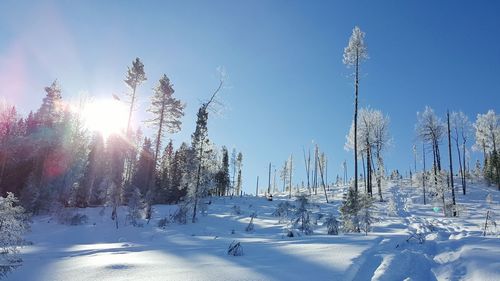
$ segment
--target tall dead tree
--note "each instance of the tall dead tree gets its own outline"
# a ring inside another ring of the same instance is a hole
[[[207,102],[203,103],[198,112],[198,118],[195,132],[193,135],[193,143],[198,144],[192,146],[195,148],[199,146],[197,154],[197,165],[196,182],[194,192],[193,205],[193,211],[192,222],[195,223],[196,219],[197,209],[200,185],[201,181],[201,176],[203,162],[204,144],[206,142],[207,134],[208,110],[212,103],[215,102],[216,95],[219,93],[223,86],[224,82],[223,76],[221,78],[218,86],[210,98]]]
[[[450,115],[448,110],[447,115],[447,120],[448,140],[448,145],[449,161],[450,177],[449,175],[452,194],[452,203],[454,208],[453,212],[453,216],[457,216],[455,205],[456,207],[455,193],[454,188],[453,169],[452,161],[451,144],[450,122]]]
[[[356,26],[353,30],[348,45],[344,50],[343,61],[349,68],[354,66],[355,70],[355,92],[354,115],[354,175],[354,189],[356,194],[358,190],[358,171],[357,162],[358,158],[357,143],[357,131],[358,103],[359,81],[359,69],[360,63],[368,58],[367,50],[366,46],[364,42],[365,33],[363,32]]]

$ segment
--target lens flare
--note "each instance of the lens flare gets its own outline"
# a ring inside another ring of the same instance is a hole
[[[82,113],[82,118],[88,130],[100,132],[105,138],[112,134],[122,132],[126,126],[128,115],[127,108],[125,104],[119,101],[110,99],[101,99],[93,101],[85,107]]]

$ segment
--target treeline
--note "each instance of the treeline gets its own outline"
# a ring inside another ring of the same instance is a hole
[[[223,85],[223,79],[208,100],[202,104],[198,111],[195,130],[192,134],[191,143],[182,142],[177,148],[171,140],[164,145],[165,134],[180,132],[186,104],[174,97],[174,89],[167,76],[163,75],[154,89],[149,110],[151,118],[145,122],[154,129],[154,137],[144,136],[140,128],[133,129],[130,121],[138,99],[136,90],[146,79],[142,62],[137,58],[128,70],[125,81],[129,89],[129,116],[126,130],[110,135],[106,139],[98,132],[93,132],[85,127],[81,110],[76,110],[63,100],[60,86],[57,80],[45,89],[46,94],[39,109],[23,116],[17,112],[15,105],[0,104],[0,196],[13,192],[26,210],[35,214],[56,210],[62,207],[113,206],[113,218],[116,219],[116,206],[127,205],[143,211],[146,218],[151,218],[151,205],[189,202],[193,212],[193,221],[196,216],[196,207],[200,199],[212,195],[220,196],[241,194],[242,178],[241,172],[243,155],[233,150],[231,156],[225,146],[219,148],[209,140],[207,126],[210,109]]]

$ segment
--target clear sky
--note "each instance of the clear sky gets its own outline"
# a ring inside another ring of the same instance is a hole
[[[44,95],[43,88],[58,78],[62,86],[64,99],[72,99],[83,91],[97,97],[109,97],[112,93],[123,94],[126,90],[123,80],[127,68],[135,57],[140,57],[144,64],[148,81],[138,90],[139,108],[135,120],[137,124],[148,116],[145,112],[154,86],[164,72],[174,83],[175,95],[188,104],[182,132],[171,136],[177,145],[184,140],[189,141],[195,125],[195,114],[202,100],[208,97],[217,85],[217,66],[225,66],[228,81],[221,97],[226,106],[221,116],[210,115],[209,134],[213,142],[244,152],[244,187],[247,192],[254,192],[256,177],[260,176],[261,186],[267,185],[267,166],[270,161],[279,168],[292,152],[295,159],[295,178],[297,183],[304,179],[303,151],[314,139],[329,158],[329,176],[341,174],[341,163],[346,158],[351,173],[353,156],[343,149],[353,112],[353,85],[349,70],[342,63],[342,54],[354,25],[365,31],[370,59],[361,66],[360,105],[380,109],[391,117],[392,146],[385,152],[387,168],[405,170],[413,163],[411,149],[415,139],[416,112],[429,105],[444,117],[446,110],[462,110],[472,119],[490,109],[500,112],[500,3],[493,1],[229,1],[0,1],[0,96],[18,105],[23,113],[38,108]]]

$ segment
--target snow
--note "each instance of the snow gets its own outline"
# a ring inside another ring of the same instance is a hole
[[[500,280],[500,235],[481,236],[487,207],[499,214],[500,191],[481,185],[471,185],[466,196],[459,193],[457,200],[462,207],[459,218],[444,218],[441,212],[435,212],[432,204],[423,205],[420,187],[399,187],[394,183],[384,190],[384,198],[394,197],[395,213],[387,216],[387,203],[376,203],[378,221],[369,234],[345,234],[330,236],[320,222],[311,236],[286,237],[283,224],[272,214],[279,202],[287,199],[286,195],[274,196],[274,201],[268,201],[262,197],[213,198],[206,216],[199,216],[198,223],[182,225],[171,223],[163,229],[157,227],[157,221],[175,210],[175,206],[154,205],[154,216],[150,223],[140,227],[124,225],[125,207],[119,210],[120,229],[116,229],[110,219],[112,209],[90,208],[77,210],[90,218],[86,224],[76,226],[62,225],[49,216],[38,216],[33,218],[32,232],[25,237],[34,243],[21,249],[23,265],[7,275],[6,280],[202,280],[436,280]],[[332,188],[329,194],[334,203],[325,203],[321,195],[312,196],[313,213],[336,214],[345,188]],[[226,252],[229,245],[235,240],[241,242],[244,256],[229,256]],[[254,211],[257,215],[254,220],[255,229],[250,232],[244,231]],[[492,194],[493,201],[490,205],[485,201],[487,194]],[[240,206],[242,214],[234,214],[234,205]]]

